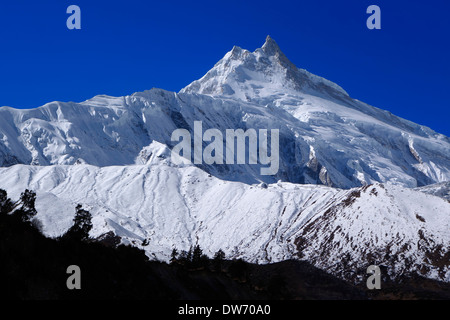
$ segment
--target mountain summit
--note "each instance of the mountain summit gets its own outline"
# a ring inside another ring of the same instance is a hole
[[[244,100],[256,99],[289,93],[294,95],[300,91],[307,92],[314,92],[327,95],[344,97],[348,94],[339,86],[323,78],[315,76],[303,69],[299,69],[287,58],[278,45],[271,37],[267,36],[266,40],[261,48],[256,49],[253,53],[236,46],[229,52],[203,77],[181,90],[182,93],[194,93],[230,96]]]
[[[281,51],[278,45],[273,38],[270,37],[270,35],[268,35],[264,44],[261,49],[268,55],[272,56],[278,54],[282,54],[284,55]]]

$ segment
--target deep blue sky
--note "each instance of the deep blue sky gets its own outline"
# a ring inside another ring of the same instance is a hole
[[[32,108],[54,100],[80,102],[98,94],[119,96],[156,87],[176,91],[202,76],[235,45],[252,51],[261,46],[269,33],[274,38],[291,61],[299,67],[338,83],[353,97],[450,136],[450,98],[450,1],[444,0],[415,1],[411,0],[341,0],[213,1],[151,1],[55,0],[0,2],[0,104],[20,108]],[[380,5],[382,13],[382,30],[368,30],[366,26],[366,8],[372,4]],[[72,4],[80,5],[82,16],[82,30],[68,30],[66,8]]]

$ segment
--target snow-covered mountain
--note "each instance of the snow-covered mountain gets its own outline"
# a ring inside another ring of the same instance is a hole
[[[450,139],[441,134],[350,98],[343,89],[329,81],[297,68],[287,59],[273,40],[269,36],[263,47],[252,52],[235,47],[202,78],[176,93],[155,89],[123,97],[98,96],[81,103],[53,102],[32,110],[18,110],[4,107],[0,109],[0,166],[19,164],[44,165],[84,163],[99,166],[142,164],[141,154],[153,140],[174,147],[170,134],[178,127],[193,131],[193,121],[202,121],[203,129],[216,128],[223,132],[227,129],[280,129],[280,169],[275,177],[261,176],[258,165],[203,165],[201,168],[222,179],[253,183],[258,181],[275,182],[279,180],[297,183],[321,184],[342,188],[349,188],[377,182],[395,182],[408,187],[417,187],[450,180]]]
[[[173,247],[183,251],[198,243],[210,256],[221,247],[229,257],[264,263],[293,258],[307,259],[317,266],[345,278],[355,280],[356,273],[348,274],[344,271],[364,269],[371,264],[385,265],[392,276],[411,271],[432,278],[450,281],[450,204],[447,197],[450,178],[450,139],[429,129],[353,99],[338,85],[293,66],[272,38],[268,37],[264,45],[253,53],[235,46],[203,77],[176,93],[155,89],[122,97],[97,96],[82,103],[53,102],[32,110],[20,110],[7,107],[0,108],[0,186],[15,200],[25,188],[37,191],[37,207],[46,235],[57,236],[66,231],[72,223],[75,205],[81,202],[93,215],[93,238],[112,231],[124,241],[143,248],[152,257],[167,260]],[[280,129],[280,168],[276,176],[261,176],[259,164],[174,164],[171,157],[172,132],[180,127],[193,133],[193,121],[202,121],[204,129]],[[141,247],[146,238],[150,244]]]

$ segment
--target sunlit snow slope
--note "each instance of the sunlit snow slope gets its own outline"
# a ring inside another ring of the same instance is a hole
[[[221,180],[191,165],[178,167],[171,164],[167,148],[156,142],[150,148],[151,158],[146,165],[101,167],[86,165],[64,166],[30,166],[18,165],[8,168],[0,168],[0,188],[8,189],[15,200],[26,187],[37,191],[38,218],[43,222],[45,233],[50,236],[59,236],[71,226],[76,204],[81,203],[93,214],[94,228],[90,235],[97,238],[110,231],[121,237],[123,243],[131,243],[146,250],[149,256],[168,261],[173,248],[187,250],[198,243],[210,257],[219,249],[224,250],[229,258],[242,258],[254,262],[265,263],[294,258],[308,259],[315,265],[345,278],[344,270],[358,270],[374,263],[389,266],[389,273],[393,276],[409,271],[416,271],[428,277],[449,281],[448,256],[450,203],[441,198],[393,185],[376,185],[345,190],[316,185],[302,185],[287,183],[251,185]],[[149,243],[146,247],[141,245],[146,238]]]

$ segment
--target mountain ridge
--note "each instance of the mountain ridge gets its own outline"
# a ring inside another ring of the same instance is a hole
[[[19,164],[45,165],[85,163],[100,166],[135,164],[142,150],[155,140],[172,148],[171,133],[178,128],[186,129],[192,133],[194,121],[202,121],[204,128],[229,129],[279,129],[282,147],[279,173],[271,178],[258,175],[258,166],[201,165],[201,168],[223,179],[236,180],[251,183],[261,181],[272,183],[279,180],[300,183],[322,184],[342,188],[350,188],[377,182],[395,182],[408,187],[418,187],[450,180],[450,139],[430,129],[353,99],[338,85],[294,66],[285,56],[274,40],[268,36],[264,45],[253,52],[235,47],[229,52],[203,77],[176,93],[157,88],[122,97],[99,95],[80,103],[52,102],[36,109],[22,110],[0,107],[0,166]]]

